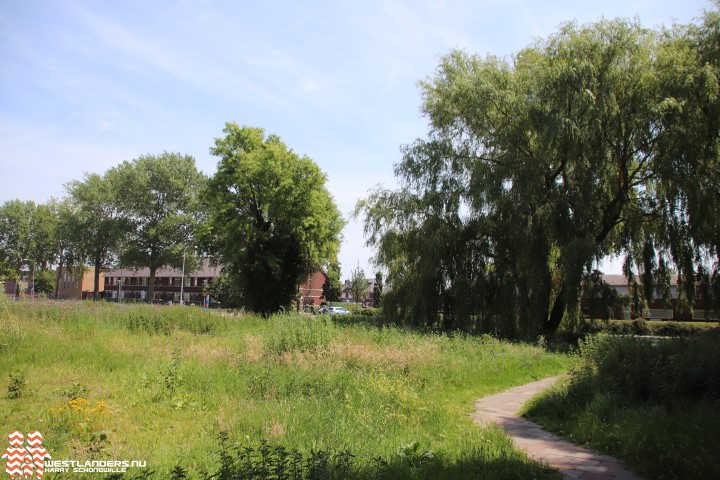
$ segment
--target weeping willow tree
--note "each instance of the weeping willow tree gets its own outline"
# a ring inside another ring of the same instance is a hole
[[[646,292],[667,278],[673,266],[679,271],[689,301],[697,275],[717,278],[720,201],[718,162],[718,12],[708,12],[703,23],[659,31],[645,29],[635,22],[616,20],[587,25],[565,24],[555,35],[517,53],[512,59],[484,58],[455,50],[443,58],[434,76],[422,84],[423,111],[429,121],[429,135],[404,148],[402,159],[394,168],[401,187],[393,191],[378,187],[358,203],[355,214],[363,217],[367,242],[376,249],[376,262],[387,270],[390,290],[382,303],[387,315],[408,324],[493,331],[509,335],[555,332],[563,318],[577,317],[583,273],[591,270],[593,263],[610,254],[627,254],[626,273],[634,279],[639,270]]]

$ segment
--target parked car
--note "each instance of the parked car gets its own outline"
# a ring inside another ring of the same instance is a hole
[[[346,315],[351,313],[343,307],[341,307],[325,306],[320,309],[318,313],[322,314],[339,315]]]

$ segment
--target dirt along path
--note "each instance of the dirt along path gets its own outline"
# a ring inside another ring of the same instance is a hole
[[[481,425],[495,423],[512,436],[517,446],[525,450],[535,460],[557,468],[563,475],[563,479],[600,480],[645,480],[640,476],[633,473],[618,459],[577,446],[543,429],[538,425],[516,415],[525,402],[538,393],[558,381],[561,377],[555,376],[516,387],[500,393],[479,399],[476,403],[476,412],[473,416],[475,422]]]

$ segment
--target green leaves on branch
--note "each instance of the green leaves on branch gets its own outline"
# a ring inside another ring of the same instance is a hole
[[[225,267],[224,271],[238,286],[243,305],[250,310],[267,315],[289,305],[296,294],[298,285],[314,270],[336,260],[344,222],[331,196],[325,187],[326,177],[310,158],[297,155],[274,134],[266,137],[262,129],[228,123],[224,129],[225,137],[217,139],[211,152],[221,158],[217,172],[209,181],[205,197],[208,207],[209,217],[206,227],[202,233],[203,243]]]
[[[577,317],[583,272],[608,254],[628,254],[627,273],[652,270],[647,279],[670,275],[668,265],[676,265],[689,300],[697,274],[718,274],[720,200],[718,80],[718,14],[710,11],[702,24],[656,32],[624,20],[606,21],[584,26],[566,24],[553,36],[519,52],[510,60],[477,57],[457,50],[442,58],[434,77],[422,83],[423,110],[430,122],[429,136],[406,147],[395,171],[401,186],[395,192],[378,188],[356,206],[356,215],[364,216],[368,244],[377,248],[377,262],[387,269],[389,289],[383,307],[406,323],[496,331],[511,335],[555,331],[563,318]]]
[[[187,273],[191,271],[196,264],[193,257],[195,229],[201,218],[200,193],[205,186],[206,178],[196,167],[193,156],[165,152],[160,155],[146,155],[138,157],[131,162],[124,162],[110,172],[118,179],[118,201],[130,226],[126,237],[119,251],[120,264],[127,267],[136,268],[148,267],[150,272],[148,299],[152,299],[154,295],[154,279],[157,270],[167,266],[181,268],[185,256]]]

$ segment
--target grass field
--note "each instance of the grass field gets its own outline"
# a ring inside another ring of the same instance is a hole
[[[0,383],[0,424],[4,430],[41,431],[53,459],[114,459],[147,461],[147,469],[136,469],[121,478],[147,477],[163,478],[204,477],[228,478],[252,470],[260,478],[274,478],[272,468],[297,469],[297,478],[556,478],[554,473],[526,459],[497,428],[479,428],[468,418],[476,398],[569,369],[571,358],[527,344],[513,344],[488,337],[434,335],[307,316],[278,316],[268,319],[226,316],[192,307],[119,306],[114,304],[69,302],[34,303],[0,303],[0,367],[4,385]],[[45,478],[65,478],[61,473]]]

